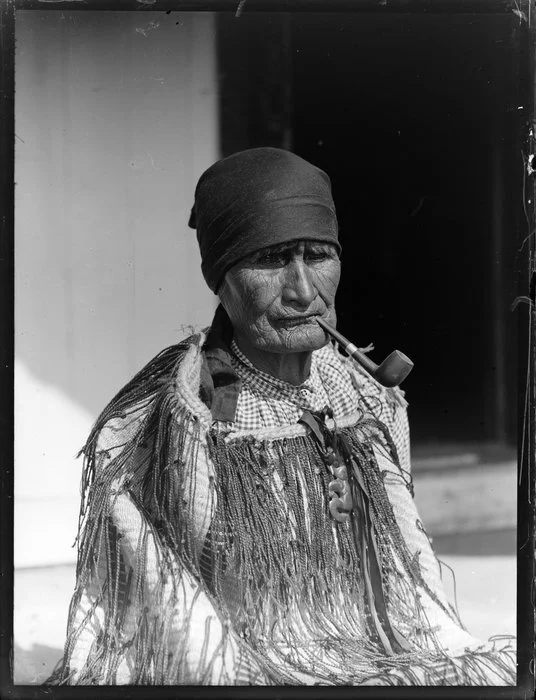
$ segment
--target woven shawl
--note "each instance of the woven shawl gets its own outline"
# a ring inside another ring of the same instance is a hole
[[[254,433],[222,432],[215,428],[210,411],[200,397],[204,336],[203,332],[161,353],[117,395],[99,418],[86,444],[76,589],[71,604],[64,658],[51,681],[63,684],[140,684],[511,685],[515,683],[515,651],[510,638],[498,637],[481,644],[467,633],[443,592],[437,561],[413,503],[411,477],[399,467],[396,449],[385,427],[365,402],[336,425],[329,416],[275,430]],[[334,520],[329,511],[329,475],[318,436],[335,439],[346,456],[354,502],[361,502],[360,517],[354,514],[345,523]]]

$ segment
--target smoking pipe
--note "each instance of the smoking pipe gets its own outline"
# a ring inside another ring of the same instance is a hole
[[[386,387],[393,387],[397,386],[406,378],[413,368],[414,364],[408,357],[398,350],[393,351],[379,366],[371,360],[352,343],[320,317],[315,317],[318,324],[341,345],[345,352],[356,360],[381,384]]]

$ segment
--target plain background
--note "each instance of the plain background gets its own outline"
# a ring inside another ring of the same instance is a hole
[[[217,85],[212,14],[175,13],[173,19],[156,13],[46,11],[16,13],[16,249],[15,566],[33,566],[73,561],[82,463],[74,460],[99,412],[128,379],[158,352],[188,335],[189,328],[209,325],[217,302],[202,278],[195,232],[187,227],[197,177],[218,157]]]

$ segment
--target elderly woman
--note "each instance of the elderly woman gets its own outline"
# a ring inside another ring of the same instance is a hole
[[[190,225],[197,229],[204,278],[221,300],[211,327],[162,352],[124,387],[100,416],[86,445],[76,590],[71,605],[65,655],[55,681],[74,684],[147,684],[506,685],[515,683],[515,653],[510,641],[500,637],[481,645],[466,632],[443,592],[438,564],[412,500],[406,404],[399,389],[386,389],[331,344],[317,319],[336,325],[334,302],[340,271],[336,216],[328,175],[290,152],[262,147],[239,153],[210,166],[198,183]]]

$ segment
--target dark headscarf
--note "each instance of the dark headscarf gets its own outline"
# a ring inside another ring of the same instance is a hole
[[[198,181],[189,226],[196,229],[202,260],[202,272],[209,287],[215,292],[228,269],[250,253],[277,244],[300,239],[324,241],[334,244],[340,253],[337,222],[329,177],[321,170],[291,152],[274,148],[256,148],[237,153],[217,162],[206,170]]]

